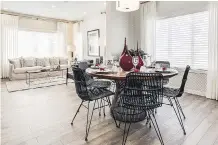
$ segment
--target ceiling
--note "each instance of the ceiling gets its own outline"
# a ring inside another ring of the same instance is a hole
[[[10,11],[20,13],[40,16],[54,18],[58,19],[73,20],[80,20],[84,19],[84,17],[92,16],[98,14],[105,11],[106,7],[106,3],[103,1],[2,1],[1,9],[6,11]]]

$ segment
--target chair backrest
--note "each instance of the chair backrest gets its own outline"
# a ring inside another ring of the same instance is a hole
[[[86,61],[81,61],[78,65],[79,68],[83,70],[86,70],[88,67],[88,62]]]
[[[158,64],[162,67],[170,68],[170,62],[168,61],[157,61],[156,60],[155,65]]]
[[[127,75],[126,78],[124,90],[120,97],[121,101],[120,101],[123,105],[125,107],[133,109],[141,109],[145,110],[146,109],[152,109],[163,106],[162,105],[163,99],[163,75],[159,73],[138,73],[132,72]]]
[[[74,80],[76,91],[78,96],[83,100],[88,100],[89,98],[87,86],[86,81],[85,74],[83,73],[85,73],[82,69],[78,68],[74,67],[76,68],[73,68]]]
[[[177,96],[178,97],[182,96],[182,95],[184,92],[184,90],[187,79],[190,68],[189,64],[188,66],[187,64],[183,77],[182,82],[180,87],[179,92]]]

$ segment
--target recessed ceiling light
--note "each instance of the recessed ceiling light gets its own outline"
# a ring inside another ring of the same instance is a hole
[[[52,8],[55,8],[57,6],[53,5],[52,4]]]
[[[106,5],[106,2],[104,2],[104,5]]]
[[[83,13],[86,14],[86,12]]]
[[[3,8],[4,10],[8,10],[8,8]]]

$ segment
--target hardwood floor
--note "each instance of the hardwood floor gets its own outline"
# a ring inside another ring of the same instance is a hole
[[[85,134],[86,112],[85,108],[82,107],[72,127],[70,123],[75,112],[81,100],[77,96],[74,88],[74,84],[63,85],[45,88],[16,92],[8,94],[4,80],[1,84],[1,108],[2,120],[1,137],[2,145],[120,145],[121,143],[123,130],[116,128],[116,127],[109,113],[109,109],[106,109],[107,113],[105,119],[103,116],[99,117],[97,110],[94,114],[89,136],[89,142],[84,141]],[[186,115],[186,118],[184,122],[187,135],[184,135],[176,117],[171,107],[165,106],[159,108],[156,116],[165,145],[218,145],[218,101],[210,100],[203,97],[187,94],[185,94],[180,100],[182,106]],[[160,143],[153,127],[145,126],[145,122],[132,124],[126,145],[160,145]]]

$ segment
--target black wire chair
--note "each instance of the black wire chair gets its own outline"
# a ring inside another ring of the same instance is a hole
[[[154,109],[155,109],[162,106],[163,98],[163,78],[162,74],[156,73],[137,73],[134,72],[130,73],[126,76],[125,85],[124,89],[119,98],[119,100],[116,107],[111,107],[111,114],[115,121],[117,127],[118,126],[119,127],[116,121],[124,122],[125,123],[123,136],[122,145],[125,145],[128,135],[130,129],[131,123],[134,123],[142,121],[148,118],[150,119],[154,127],[158,137],[162,145],[164,144],[154,113]],[[128,122],[129,126],[127,124]]]
[[[82,69],[78,68],[73,68],[73,70],[75,86],[77,94],[81,99],[82,100],[75,114],[71,123],[72,126],[73,124],[73,123],[81,107],[82,106],[83,106],[88,109],[87,112],[86,134],[85,138],[86,142],[88,139],[88,135],[90,128],[94,110],[103,108],[104,114],[105,117],[105,106],[111,106],[111,102],[110,101],[109,96],[113,95],[114,93],[108,90],[107,86],[109,85],[107,84],[104,85],[100,84],[90,83],[88,78],[88,81],[87,79],[87,75]],[[94,103],[93,108],[91,112],[91,118],[89,119],[90,108],[90,104],[93,100]],[[85,104],[83,103],[88,102],[88,106],[83,105]],[[97,102],[98,106],[96,108],[96,104]]]
[[[187,64],[183,77],[182,82],[180,88],[174,88],[164,87],[164,89],[163,93],[165,97],[169,100],[170,104],[166,104],[172,106],[175,112],[179,122],[183,130],[184,135],[186,135],[186,133],[183,123],[182,119],[181,114],[183,115],[184,119],[186,118],[181,106],[178,100],[178,97],[181,97],[183,95],[185,86],[187,79],[190,68],[189,64],[188,66]],[[174,105],[172,100],[174,100],[175,104],[175,107]]]

